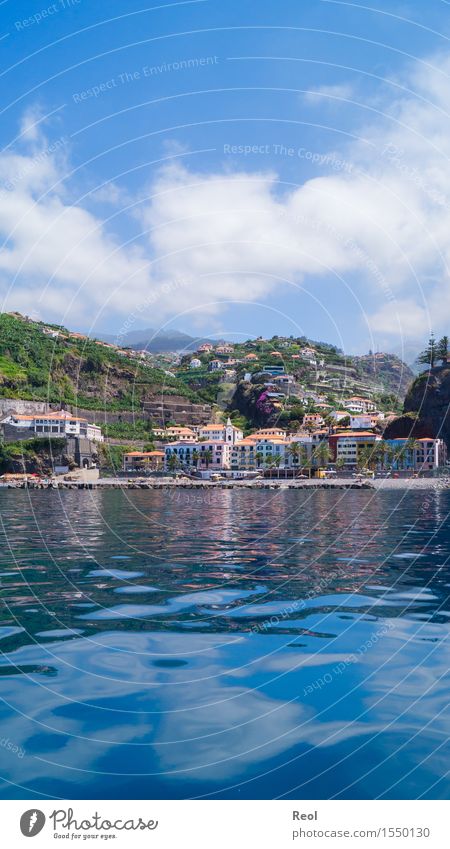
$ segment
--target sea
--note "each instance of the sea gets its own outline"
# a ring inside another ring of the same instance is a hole
[[[437,487],[428,491],[322,490],[120,490],[66,491],[0,490],[0,796],[5,799],[440,799],[450,797],[449,621],[450,613],[450,494]]]

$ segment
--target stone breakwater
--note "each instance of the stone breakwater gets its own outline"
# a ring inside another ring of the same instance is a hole
[[[257,490],[295,490],[306,489],[373,490],[377,491],[392,490],[418,490],[439,491],[450,488],[448,481],[438,478],[365,480],[359,481],[345,479],[321,480],[316,479],[296,481],[290,480],[253,481],[233,480],[228,481],[180,480],[167,478],[144,480],[140,479],[100,478],[94,482],[57,480],[49,482],[16,480],[0,483],[0,488],[17,489],[31,489],[84,490],[105,489],[150,490],[227,490],[234,489]]]
[[[321,480],[299,481],[270,481],[260,482],[236,480],[215,482],[207,481],[182,481],[170,479],[150,480],[135,480],[115,478],[104,478],[94,482],[72,481],[55,481],[47,482],[28,480],[9,481],[0,485],[4,488],[13,489],[37,489],[80,490],[111,489],[170,490],[174,489],[193,490],[211,490],[248,489],[257,490],[300,489],[368,489],[373,488],[373,484],[366,481],[360,482],[344,480],[340,481],[325,481]]]

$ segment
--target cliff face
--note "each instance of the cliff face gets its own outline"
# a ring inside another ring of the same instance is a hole
[[[423,373],[414,380],[407,393],[404,404],[404,413],[417,413],[417,420],[416,425],[424,436],[439,437],[444,439],[449,449],[450,447],[450,364],[434,368],[430,371]],[[413,436],[419,435],[413,432]],[[391,427],[397,423],[393,422]]]

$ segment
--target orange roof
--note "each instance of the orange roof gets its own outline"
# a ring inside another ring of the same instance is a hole
[[[163,451],[159,451],[155,450],[156,451],[144,452],[135,451],[129,452],[125,452],[125,456],[130,457],[158,457],[156,456],[164,457],[165,455]]]
[[[219,423],[217,424],[210,423],[210,424],[205,425],[200,428],[202,430],[222,430],[224,429],[225,425]]]
[[[353,430],[349,431],[342,431],[333,435],[339,438],[343,436],[345,437],[349,436],[356,437],[377,437],[378,435],[371,431],[367,432],[363,431],[356,431]]]
[[[34,415],[18,415],[12,414],[12,418],[19,420],[33,420],[37,419],[66,420],[74,421],[87,422],[88,421],[84,418],[77,417],[65,411],[62,411],[58,413],[38,413]]]

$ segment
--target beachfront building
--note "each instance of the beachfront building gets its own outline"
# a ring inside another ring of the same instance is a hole
[[[25,436],[75,437],[82,437],[95,442],[104,442],[100,426],[89,422],[84,418],[78,417],[64,410],[57,412],[32,415],[11,414],[2,420],[1,424],[16,428],[20,439]]]
[[[409,439],[403,438],[383,440],[383,443],[386,447],[384,466],[396,471],[431,471],[446,464],[446,448],[443,440],[428,437],[419,439]]]
[[[329,435],[328,438],[332,460],[341,464],[345,467],[355,468],[358,464],[361,457],[361,453],[364,449],[371,448],[377,443],[381,441],[381,437],[373,432],[365,431],[353,431],[348,430],[338,433]]]
[[[164,464],[165,455],[164,451],[156,451],[145,452],[133,451],[125,453],[123,457],[123,469],[125,472],[148,471],[150,470],[155,471],[162,469]]]
[[[192,443],[184,442],[175,442],[165,446],[165,455],[164,462],[167,469],[177,469],[175,468],[219,471],[229,469],[231,462],[231,455],[232,445],[224,441],[212,440]]]
[[[299,469],[302,465],[310,464],[313,449],[312,436],[303,434],[292,437],[286,437],[286,435],[270,436],[261,431],[248,436],[234,445],[231,452],[231,469],[242,471],[256,471],[269,468],[288,469]]]
[[[224,442],[228,444],[233,444],[243,438],[243,434],[242,430],[234,426],[228,417],[226,424],[218,423],[212,423],[201,426],[198,430],[198,438],[201,440],[206,440],[218,442]]]

